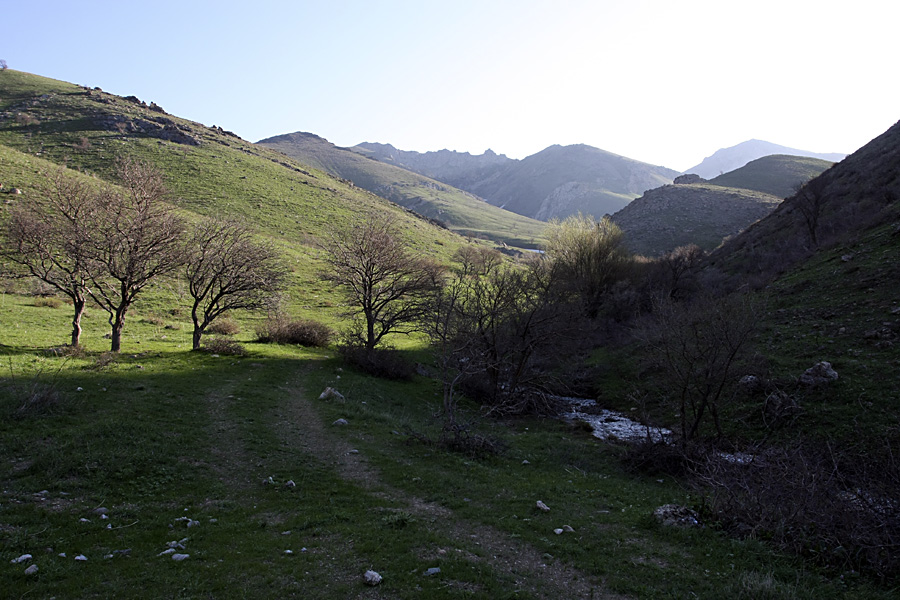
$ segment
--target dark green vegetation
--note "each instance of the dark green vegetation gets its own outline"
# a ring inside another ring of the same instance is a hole
[[[261,140],[257,145],[275,149],[306,164],[313,166],[333,175],[351,181],[358,186],[425,216],[441,222],[454,231],[463,235],[481,237],[519,247],[536,247],[544,227],[542,223],[499,208],[463,191],[405,169],[367,158],[353,151],[338,147],[313,134],[298,132]]]
[[[781,198],[785,198],[793,194],[801,184],[819,175],[831,166],[831,162],[815,158],[783,155],[770,155],[753,161],[742,167],[716,177],[708,183],[725,187],[753,190]]]
[[[465,272],[465,257],[495,256],[339,180],[216,131],[168,117],[201,141],[197,147],[128,130],[154,111],[129,102],[125,131],[100,129],[87,143],[62,144],[71,117],[95,110],[84,89],[14,73],[4,92],[0,153],[4,185],[24,190],[1,198],[17,204],[42,191],[42,169],[69,152],[100,177],[111,173],[112,148],[157,164],[167,173],[186,218],[217,212],[242,216],[294,260],[292,294],[270,320],[236,311],[204,353],[192,352],[188,297],[172,282],[162,279],[136,303],[118,355],[105,353],[107,325],[98,308],[88,307],[81,351],[64,347],[72,308],[25,280],[6,282],[0,298],[0,457],[0,588],[11,597],[79,597],[720,598],[890,598],[896,595],[894,531],[897,470],[882,449],[897,445],[898,269],[897,131],[827,172],[822,187],[811,186],[804,210],[792,200],[703,263],[698,251],[675,252],[658,261],[632,260],[615,244],[583,244],[587,251],[561,262],[559,252],[520,265],[484,260]],[[424,336],[392,337],[396,355],[423,373],[398,382],[364,375],[341,361],[325,330],[309,331],[304,316],[344,327],[340,295],[320,277],[320,249],[312,243],[359,213],[374,208],[392,214],[411,253],[451,265],[449,280],[462,284],[466,319],[459,330],[480,344],[447,368],[493,383],[493,390],[453,397],[458,447],[442,443],[447,379]],[[491,391],[509,407],[517,388],[549,402],[545,391],[571,390],[662,425],[699,424],[680,444],[634,446],[592,438],[585,424],[523,414],[483,417]],[[702,352],[720,345],[687,337],[702,384],[725,382],[711,393],[665,375],[680,366],[644,345],[668,309],[680,319],[672,331],[732,331],[730,319],[706,319],[719,298],[740,288],[754,332],[725,370]],[[651,513],[666,502],[700,509],[704,528],[680,529],[661,526]],[[253,332],[273,334],[283,323],[322,348],[260,344]],[[819,360],[830,360],[841,376],[829,385],[802,386],[798,374]],[[716,458],[723,451],[763,454],[768,459],[746,470]],[[812,450],[831,449],[841,477],[821,477]],[[385,580],[375,589],[361,583],[366,569],[379,571]],[[740,389],[735,375],[756,374],[759,388]],[[783,484],[758,487],[755,473],[773,474]],[[182,540],[181,563],[159,553]],[[616,232],[589,222],[572,233]],[[817,486],[791,487],[797,474],[811,476]],[[812,520],[783,508],[815,507]],[[243,175],[259,195],[238,194]],[[502,350],[506,362],[474,364]],[[18,117],[23,108],[44,110],[43,117]],[[475,440],[488,440],[492,451],[476,453]],[[15,96],[19,112],[7,110],[6,96]],[[101,94],[104,107],[125,101]],[[199,160],[196,174],[181,170]],[[9,563],[27,552],[30,561]]]

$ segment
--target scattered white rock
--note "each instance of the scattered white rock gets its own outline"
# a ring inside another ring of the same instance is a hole
[[[286,555],[292,555],[294,554],[292,550],[288,549],[284,551],[285,556]]]
[[[383,578],[379,573],[372,570],[367,570],[364,575],[364,584],[371,586],[377,586],[382,582]]]
[[[105,520],[109,519],[108,515],[106,514],[101,514],[101,520]]]
[[[188,529],[189,528],[195,527],[200,525],[200,522],[196,520],[188,520],[187,525]]]
[[[560,535],[565,531],[561,528],[558,528],[553,530],[554,534],[559,535]]]
[[[570,533],[574,533],[575,530],[570,526],[568,525],[564,525],[562,528],[564,532]]]
[[[544,512],[548,512],[551,510],[550,509],[545,503],[540,500],[539,499],[536,503],[536,507],[542,511]]]
[[[674,504],[666,504],[655,509],[653,515],[661,524],[666,526],[685,527],[687,528],[700,526],[699,515],[691,509],[686,507]]]
[[[81,518],[80,517],[79,522],[84,523],[89,523],[90,521],[86,518]]]
[[[347,420],[343,418],[339,418],[332,423],[332,425],[345,426],[349,424]]]
[[[284,531],[280,534],[284,536],[291,535],[292,531],[288,530]]]
[[[343,401],[345,399],[343,395],[333,388],[331,387],[326,387],[324,391],[319,395],[319,400],[331,400],[331,399]]]
[[[65,552],[63,552],[58,554],[59,557],[66,558],[67,556]]]
[[[288,480],[284,485],[288,488],[292,488],[296,487],[296,483],[292,480]]]
[[[76,391],[79,392],[83,391],[83,388],[82,387],[78,387],[77,386]]]
[[[76,556],[74,560],[82,562],[85,561],[89,560],[88,559],[85,555],[81,554],[80,554]]]
[[[521,464],[524,465],[529,465],[532,463],[526,459],[524,459]]]
[[[835,381],[839,378],[838,374],[832,367],[831,363],[827,361],[821,361],[808,369],[800,376],[799,381],[804,384],[812,386],[816,385],[829,383]]]
[[[357,449],[352,449],[347,453],[352,455],[359,454],[359,450]]]
[[[172,554],[172,559],[175,561],[182,561],[188,558],[189,558],[189,554],[183,554],[175,553],[177,554]]]
[[[30,560],[34,557],[30,554],[24,554],[12,560],[11,559],[11,564],[19,564]]]
[[[424,576],[432,576],[440,573],[441,569],[438,567],[431,567],[433,568],[429,568],[424,572]]]
[[[209,521],[209,523],[213,524],[218,522],[218,519],[214,518],[210,518]]]
[[[103,507],[99,507],[95,508],[92,512],[95,514],[100,515],[108,515],[109,511],[107,508]]]
[[[25,569],[24,574],[29,576],[32,575],[36,574],[39,570],[37,564],[33,564],[29,566],[29,567]]]
[[[157,556],[162,556],[174,554],[176,551],[175,547],[171,547],[159,553]]]
[[[305,547],[301,548],[301,552],[305,553],[306,551],[307,553],[307,549],[308,548]]]

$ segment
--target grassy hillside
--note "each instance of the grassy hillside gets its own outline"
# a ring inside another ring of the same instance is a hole
[[[291,257],[295,272],[294,296],[302,306],[317,305],[327,313],[332,313],[332,291],[319,280],[320,260],[317,242],[338,226],[371,211],[393,213],[407,240],[418,253],[445,261],[464,240],[369,192],[268,149],[255,146],[227,132],[159,112],[140,102],[13,70],[0,71],[0,142],[2,165],[0,177],[7,188],[18,187],[24,194],[6,199],[22,202],[46,183],[40,174],[61,164],[101,179],[113,178],[116,157],[135,157],[158,166],[179,207],[191,215],[219,215],[242,220],[276,243]],[[321,303],[310,303],[309,297],[321,297]]]
[[[792,195],[798,186],[819,175],[831,166],[832,162],[815,158],[784,155],[771,155],[754,160],[742,167],[714,178],[708,182],[726,187],[754,190],[782,198]]]
[[[326,140],[312,134],[297,132],[261,140],[257,145],[273,149],[341,178],[423,215],[443,222],[452,230],[464,235],[482,237],[514,246],[533,248],[538,244],[544,225],[517,214],[500,209],[458,189],[398,167],[367,158],[355,152],[335,146]]]

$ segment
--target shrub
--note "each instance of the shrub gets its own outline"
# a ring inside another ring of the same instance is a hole
[[[291,320],[281,315],[277,315],[268,319],[256,329],[257,341],[264,343],[291,344],[314,347],[323,347],[329,344],[334,333],[332,329],[326,325],[310,320],[299,319]]]
[[[233,336],[240,332],[240,327],[237,322],[228,317],[221,317],[209,325],[206,330],[207,333],[225,336]]]
[[[410,380],[415,373],[415,365],[405,360],[397,349],[383,348],[368,350],[361,344],[348,343],[344,342],[338,347],[338,351],[346,362],[357,369],[374,376],[395,380]]]
[[[36,307],[47,307],[56,309],[62,306],[62,302],[59,298],[53,297],[39,297],[34,300],[33,305]]]
[[[226,337],[212,336],[204,339],[203,344],[200,349],[205,352],[212,354],[235,356],[242,356],[246,355],[246,351],[242,345]]]

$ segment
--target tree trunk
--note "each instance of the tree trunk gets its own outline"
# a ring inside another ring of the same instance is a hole
[[[121,344],[121,335],[124,327],[125,315],[127,307],[117,310],[111,322],[112,327],[111,336],[111,352],[119,352]]]
[[[74,309],[74,314],[72,323],[71,346],[76,349],[79,346],[81,333],[82,333],[81,320],[85,309],[86,301],[82,299],[77,299],[73,301]]]
[[[203,332],[200,328],[195,326],[193,331],[192,342],[192,349],[196,351],[200,349]]]

